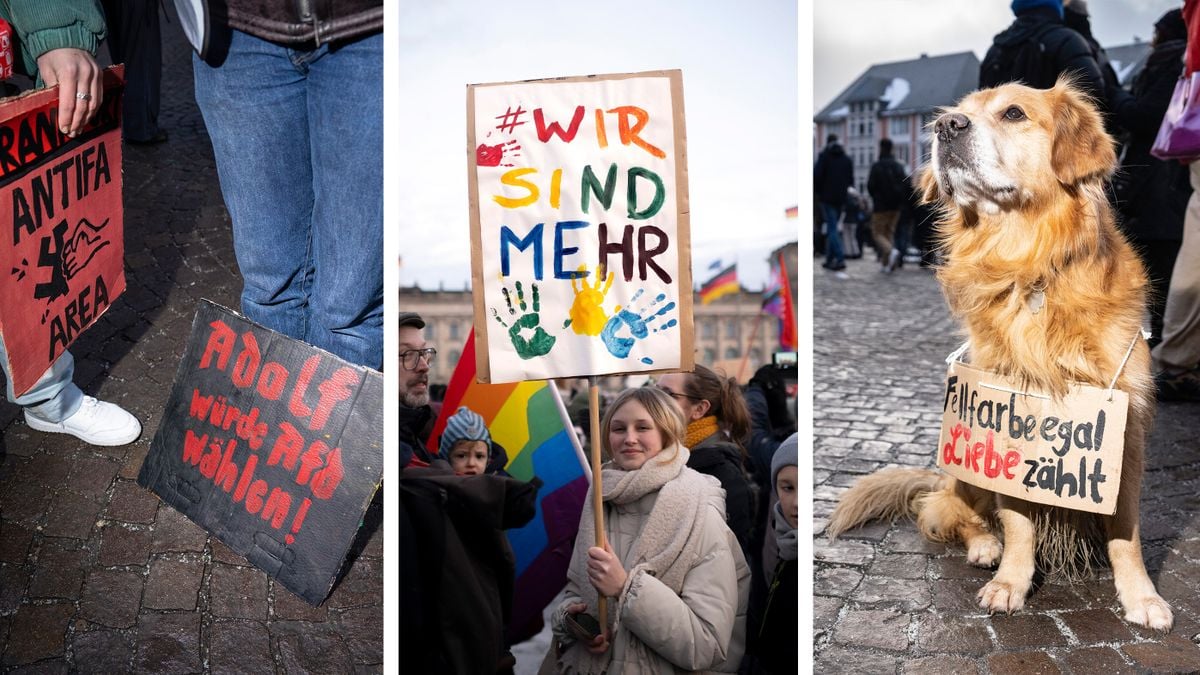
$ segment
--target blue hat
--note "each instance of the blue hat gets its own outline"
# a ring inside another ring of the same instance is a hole
[[[796,466],[798,457],[798,433],[794,433],[786,438],[777,449],[772,457],[771,464],[771,487],[773,493],[774,491],[778,472],[786,466]]]
[[[445,429],[441,437],[439,445],[439,454],[448,460],[450,451],[456,442],[463,440],[482,441],[490,445],[491,440],[489,431],[482,417],[468,408],[463,406],[448,418]]]
[[[1011,7],[1014,15],[1019,15],[1024,12],[1032,9],[1042,7],[1054,9],[1060,18],[1063,18],[1064,13],[1062,0],[1012,0]]]

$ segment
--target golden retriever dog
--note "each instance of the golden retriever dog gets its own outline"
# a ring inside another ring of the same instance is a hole
[[[1127,622],[1166,631],[1173,622],[1171,607],[1159,596],[1145,569],[1139,535],[1139,505],[1144,449],[1156,404],[1147,345],[1139,336],[1148,281],[1138,257],[1117,229],[1102,187],[1117,165],[1112,143],[1094,106],[1065,78],[1053,88],[1043,91],[1015,84],[974,92],[936,118],[933,161],[920,180],[925,200],[939,205],[938,228],[946,263],[936,272],[952,313],[965,329],[972,365],[1021,380],[1028,389],[1061,398],[1072,381],[1106,388],[1119,370],[1117,388],[1130,394],[1119,495],[1112,517],[1040,505],[977,488],[935,470],[892,468],[862,478],[841,499],[826,530],[831,538],[876,517],[915,516],[919,531],[935,542],[963,541],[971,563],[989,568],[999,562],[995,575],[977,594],[981,608],[1012,613],[1023,606],[1039,564],[1045,573],[1081,578],[1105,548]]]

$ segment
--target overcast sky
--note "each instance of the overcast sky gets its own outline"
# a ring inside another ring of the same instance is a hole
[[[994,36],[1014,21],[1009,2],[1002,0],[814,0],[813,5],[814,75],[814,110],[807,111],[810,115],[820,110],[873,64],[914,59],[925,53],[932,55],[971,51],[982,60]],[[1088,3],[1093,33],[1103,47],[1132,43],[1136,37],[1149,42],[1155,21],[1167,10],[1183,6],[1179,0],[1092,0]]]
[[[798,203],[799,137],[798,93],[796,0],[756,0],[736,2],[612,0],[603,4],[545,0],[505,3],[483,0],[451,0],[425,3],[402,2],[398,10],[400,102],[387,123],[402,133],[395,176],[388,179],[403,207],[399,212],[400,284],[463,289],[470,279],[466,114],[466,84],[566,76],[681,69],[683,74],[694,269],[697,282],[703,281],[707,264],[716,258],[737,259],[742,284],[760,290],[767,277],[766,255],[775,247],[796,239],[799,220],[786,220],[785,209]]]

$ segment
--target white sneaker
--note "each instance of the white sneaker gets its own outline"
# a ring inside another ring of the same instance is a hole
[[[131,414],[115,404],[100,401],[90,396],[84,396],[82,403],[75,413],[59,423],[50,422],[37,417],[25,410],[25,422],[32,428],[43,432],[71,434],[91,445],[104,446],[118,446],[130,443],[137,439],[141,432],[140,422]]]
[[[889,273],[897,269],[901,261],[901,252],[897,249],[892,249],[889,255],[886,265],[887,272]]]

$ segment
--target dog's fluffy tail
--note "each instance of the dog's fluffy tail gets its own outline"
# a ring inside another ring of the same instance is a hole
[[[939,488],[944,474],[930,469],[898,468],[888,468],[861,478],[843,495],[832,514],[826,529],[827,536],[832,540],[844,532],[872,520],[883,518],[894,519],[901,516],[916,516],[920,507],[916,502],[923,496]]]

